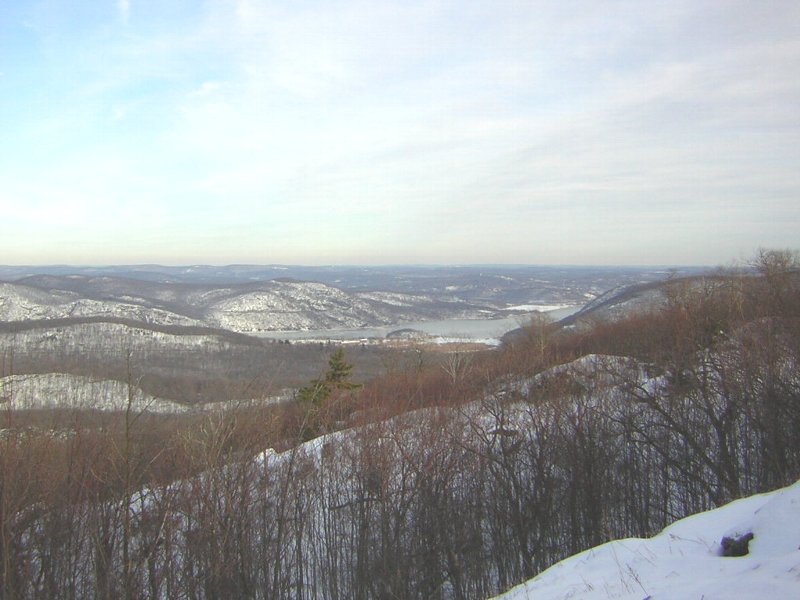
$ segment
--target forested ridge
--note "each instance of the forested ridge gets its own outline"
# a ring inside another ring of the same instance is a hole
[[[315,379],[297,401],[283,405],[235,409],[213,415],[155,416],[130,410],[118,415],[60,412],[18,414],[6,410],[0,447],[0,590],[3,598],[485,599],[529,578],[560,559],[610,539],[652,535],[677,518],[795,481],[800,475],[800,283],[797,256],[789,251],[762,251],[753,271],[671,281],[664,286],[664,302],[613,320],[579,320],[563,329],[539,320],[496,352],[455,352],[431,362],[411,357],[362,387],[349,384],[342,354],[332,358],[329,373]]]

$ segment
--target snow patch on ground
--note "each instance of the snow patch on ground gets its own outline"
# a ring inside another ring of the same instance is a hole
[[[651,539],[632,538],[610,542],[561,561],[538,576],[500,596],[495,600],[601,600],[616,599],[635,600],[686,599],[723,600],[753,600],[767,598],[800,598],[800,481],[786,488],[736,501],[717,509],[680,520]],[[747,533],[754,534],[747,556],[734,558],[721,556],[720,540],[724,537],[739,536]]]

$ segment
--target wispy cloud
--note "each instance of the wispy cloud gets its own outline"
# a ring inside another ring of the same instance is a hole
[[[121,20],[126,24],[129,20],[131,7],[130,4],[130,0],[118,0],[118,8]]]
[[[118,1],[107,19],[79,4],[80,28],[63,12],[45,16],[19,13],[16,22],[35,21],[35,52],[19,49],[18,60],[0,57],[0,122],[7,142],[0,152],[0,170],[10,202],[30,206],[51,196],[86,208],[75,212],[96,231],[127,227],[117,219],[139,201],[158,232],[173,230],[175,243],[195,248],[191,240],[218,240],[207,253],[250,261],[403,261],[404,252],[410,261],[627,262],[716,262],[759,245],[790,245],[800,222],[791,208],[800,188],[800,8],[790,1],[720,3],[683,0],[660,5],[627,0],[607,4],[546,2],[362,1],[271,3],[243,1],[159,3],[133,15],[130,1]],[[45,227],[19,212],[14,227],[56,240],[66,235],[56,222]],[[147,218],[133,217],[128,226],[129,248],[149,245],[168,255],[168,243],[137,242]],[[15,257],[14,246],[0,246],[4,256]],[[30,184],[43,180],[53,185],[48,191]],[[211,235],[221,223],[231,233]],[[257,232],[270,231],[270,244]]]

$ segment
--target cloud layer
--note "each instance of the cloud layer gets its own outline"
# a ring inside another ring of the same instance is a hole
[[[110,3],[105,14],[95,4],[52,1],[15,6],[0,24],[0,198],[5,209],[0,232],[2,262],[194,262],[377,263],[419,262],[644,263],[715,263],[748,256],[756,246],[795,246],[800,226],[800,8],[792,1],[742,2],[409,2],[363,1],[276,3],[255,1],[143,2],[133,0]]]

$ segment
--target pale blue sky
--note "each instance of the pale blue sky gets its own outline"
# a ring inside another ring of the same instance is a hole
[[[0,1],[0,263],[353,263],[719,264],[749,257],[757,247],[800,247],[800,4],[796,0],[542,1],[332,1],[182,0]]]

